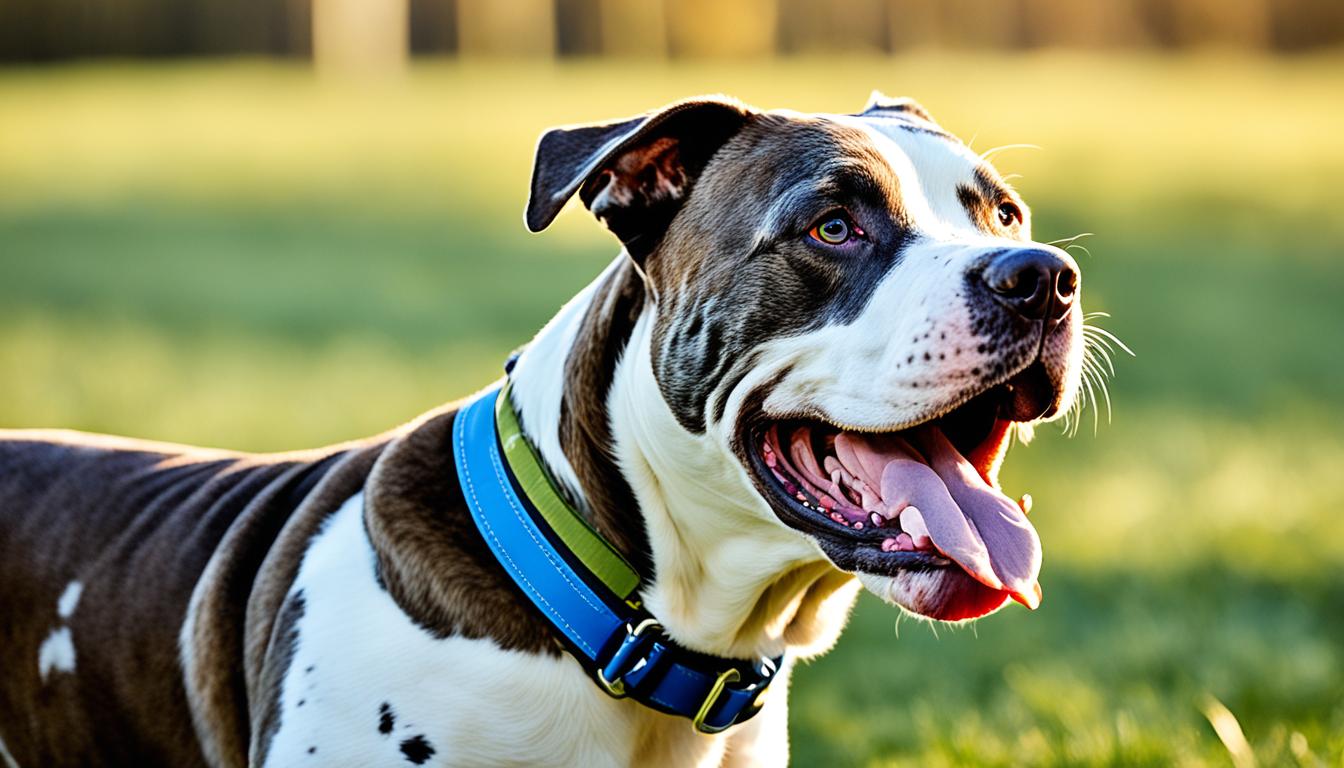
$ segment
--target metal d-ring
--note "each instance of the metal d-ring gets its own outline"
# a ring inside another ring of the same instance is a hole
[[[609,667],[618,660],[624,661],[624,656],[632,652],[636,640],[642,639],[643,633],[650,628],[661,629],[661,625],[654,618],[646,618],[631,630],[627,624],[627,635],[622,641],[621,645],[606,666]],[[601,667],[596,670],[597,680],[607,693],[616,698],[623,698],[628,695],[622,678],[628,670],[622,671],[612,679],[606,678],[605,667]]]

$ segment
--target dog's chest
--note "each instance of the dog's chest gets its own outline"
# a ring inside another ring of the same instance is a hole
[[[651,715],[604,696],[570,658],[504,651],[490,641],[453,637],[439,639],[414,624],[376,580],[373,553],[362,520],[363,495],[355,495],[331,519],[309,548],[287,602],[302,603],[302,614],[293,625],[293,650],[280,695],[280,721],[266,753],[265,766],[327,765],[586,765],[629,764],[657,724],[648,722]]]

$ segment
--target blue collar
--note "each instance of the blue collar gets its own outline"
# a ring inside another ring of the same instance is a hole
[[[521,590],[553,626],[564,645],[602,689],[614,697],[628,697],[658,711],[689,718],[697,731],[714,734],[753,717],[762,707],[761,697],[780,666],[783,657],[745,661],[701,654],[682,647],[666,637],[660,624],[638,603],[638,576],[631,571],[632,582],[620,584],[607,573],[600,575],[584,563],[611,562],[614,551],[584,522],[587,534],[555,514],[560,496],[548,480],[539,485],[528,466],[517,459],[521,436],[506,434],[517,422],[507,397],[495,386],[462,408],[456,416],[452,434],[455,462],[464,497],[476,524],[497,560]],[[607,552],[576,553],[576,534],[590,551],[607,547]],[[514,441],[507,450],[501,444],[501,432]],[[584,519],[562,501],[563,509],[580,521]]]

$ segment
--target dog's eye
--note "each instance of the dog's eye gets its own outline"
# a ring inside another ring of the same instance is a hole
[[[1023,220],[1023,215],[1021,209],[1014,203],[1005,201],[999,205],[997,210],[999,221],[1003,227],[1010,227],[1016,224],[1021,224]]]
[[[808,234],[815,240],[827,245],[841,245],[851,240],[855,237],[863,235],[863,231],[843,216],[832,215],[812,227]]]

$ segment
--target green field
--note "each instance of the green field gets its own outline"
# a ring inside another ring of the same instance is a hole
[[[1340,765],[1344,758],[1344,219],[1339,213],[1339,179],[1344,178],[1344,58],[1095,57],[1046,54],[1001,58],[920,55],[892,60],[797,60],[770,64],[420,64],[403,82],[353,86],[317,81],[304,69],[257,62],[0,70],[0,427],[59,426],[258,450],[304,447],[376,432],[491,380],[500,362],[615,253],[611,240],[577,208],[543,236],[526,235],[520,221],[533,142],[544,126],[633,113],[694,92],[727,92],[762,106],[853,112],[873,88],[914,96],[980,151],[1011,142],[1041,145],[995,157],[1032,204],[1040,240],[1086,233],[1084,304],[1138,353],[1116,362],[1110,423],[1104,410],[1071,439],[1048,427],[1010,459],[1004,482],[1012,493],[1031,492],[1046,551],[1043,606],[1033,614],[1014,606],[967,629],[933,628],[865,597],[837,650],[797,673],[791,724],[796,765],[1228,765],[1231,758],[1206,713],[1230,709],[1262,765]]]

